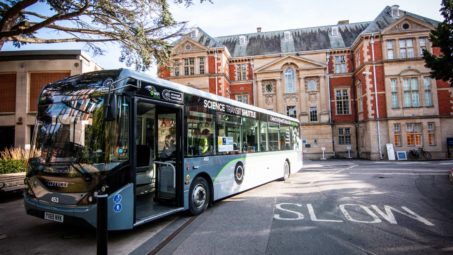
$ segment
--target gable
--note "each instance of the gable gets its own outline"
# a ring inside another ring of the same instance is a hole
[[[302,57],[287,56],[282,58],[277,59],[258,68],[256,70],[257,73],[262,72],[268,72],[273,71],[282,70],[283,66],[287,65],[291,65],[295,66],[299,69],[321,69],[326,67],[325,64],[321,63]]]
[[[409,33],[430,31],[435,28],[429,23],[427,23],[423,21],[409,16],[405,16],[393,24],[390,25],[382,31],[382,34],[408,33]]]
[[[179,42],[174,46],[173,50],[173,54],[183,54],[199,52],[203,52],[207,51],[207,48],[204,46],[193,40],[189,38],[185,38]]]

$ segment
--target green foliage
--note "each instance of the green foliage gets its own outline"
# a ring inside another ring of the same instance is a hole
[[[86,42],[94,54],[103,54],[103,49],[99,47],[99,42],[116,42],[120,44],[121,50],[120,61],[124,62],[129,66],[133,65],[138,70],[148,69],[154,61],[158,64],[166,63],[169,59],[171,48],[170,40],[185,33],[185,22],[179,22],[175,21],[169,9],[168,0],[26,0],[20,1],[14,0],[0,1],[0,50],[4,41],[11,41],[16,48],[28,43],[51,43],[74,42]],[[193,5],[193,0],[173,0],[176,4]],[[38,32],[43,29],[53,33],[47,33],[46,37],[40,37]],[[211,0],[198,0],[202,3]],[[49,36],[56,36],[56,38],[49,38]],[[39,8],[39,12],[33,11]]]
[[[436,29],[431,31],[430,37],[433,47],[439,47],[441,51],[441,56],[435,56],[424,49],[423,56],[426,62],[425,66],[432,69],[431,73],[431,77],[437,79],[441,79],[449,82],[453,88],[453,0],[442,0],[442,8],[440,9],[441,13],[445,19],[443,22],[439,23]]]
[[[0,174],[16,173],[21,172],[25,172],[26,170],[26,160],[0,160]]]

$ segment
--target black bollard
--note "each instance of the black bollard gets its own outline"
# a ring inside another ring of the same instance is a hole
[[[107,255],[108,253],[108,228],[107,230],[108,222],[108,218],[107,203],[108,195],[101,191],[94,195],[97,199],[97,255]]]

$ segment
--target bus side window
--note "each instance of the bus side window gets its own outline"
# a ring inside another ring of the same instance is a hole
[[[187,139],[186,156],[206,156],[214,154],[214,138],[213,134],[214,126],[213,115],[209,113],[194,111],[190,111],[187,119],[188,125]]]

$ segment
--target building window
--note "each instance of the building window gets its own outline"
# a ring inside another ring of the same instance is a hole
[[[423,38],[419,38],[419,56],[422,57],[423,57],[423,51],[426,50],[427,50],[427,41],[428,41],[427,37],[421,37]]]
[[[362,93],[362,85],[360,81],[358,81],[357,86],[357,100],[358,108],[358,112],[363,112],[363,108]]]
[[[432,92],[432,88],[431,81],[430,77],[424,77],[424,100],[425,106],[429,107],[433,106]]]
[[[418,82],[417,78],[404,78],[403,81],[404,102],[404,107],[418,107],[420,106],[419,101],[419,91]]]
[[[335,56],[335,73],[346,73],[346,65],[345,56],[343,55],[341,56]]]
[[[422,132],[422,128],[421,123],[407,123],[406,126],[406,131],[407,145],[410,146],[421,146],[422,138],[421,140],[422,135],[421,130]]]
[[[205,57],[199,57],[199,74],[204,74],[205,72]]]
[[[343,115],[350,114],[349,105],[349,100],[348,89],[338,89],[334,92],[336,92],[336,111],[338,115]]]
[[[179,76],[180,74],[180,62],[177,58],[177,60],[174,60],[174,69],[173,67],[174,72],[174,76]]]
[[[292,38],[291,32],[289,31],[285,31],[284,34],[284,40],[287,41],[291,40]]]
[[[296,118],[296,106],[287,106],[287,116],[291,117]]]
[[[335,26],[333,28],[332,26],[331,32],[331,36],[335,36],[333,37],[338,36],[339,36],[339,28]]]
[[[402,146],[401,139],[401,127],[400,123],[395,123],[393,124],[394,140],[394,145],[397,146]]]
[[[239,38],[239,42],[241,46],[245,46],[247,41],[245,36],[240,36]]]
[[[310,121],[314,122],[318,121],[317,108],[315,105],[314,107],[310,107],[309,112],[310,110]]]
[[[387,59],[394,59],[394,40],[388,40],[386,41],[387,53]]]
[[[403,40],[399,40],[400,56],[398,57],[403,58],[414,58],[414,54],[413,41],[412,39],[401,39]]]
[[[435,123],[433,122],[428,122],[428,144],[432,146],[436,145],[435,136]]]
[[[399,108],[398,91],[397,84],[397,80],[395,79],[391,79],[391,104],[392,108]]]
[[[237,101],[248,104],[248,94],[239,94],[241,95],[237,95],[235,96]]]
[[[350,128],[339,128],[339,144],[343,144],[341,145],[347,144],[351,144]]]
[[[317,84],[316,80],[311,79],[307,81],[307,91],[316,91],[317,89]]]
[[[245,64],[237,64],[236,67],[236,80],[240,81],[243,80],[247,80],[246,74],[247,72],[247,65]]]
[[[294,69],[290,67],[288,67],[285,72],[284,74],[285,78],[285,92],[288,93],[294,93],[295,91],[295,76]]]
[[[184,61],[184,74],[187,75],[194,75],[194,65],[195,59],[193,58],[185,58]]]

